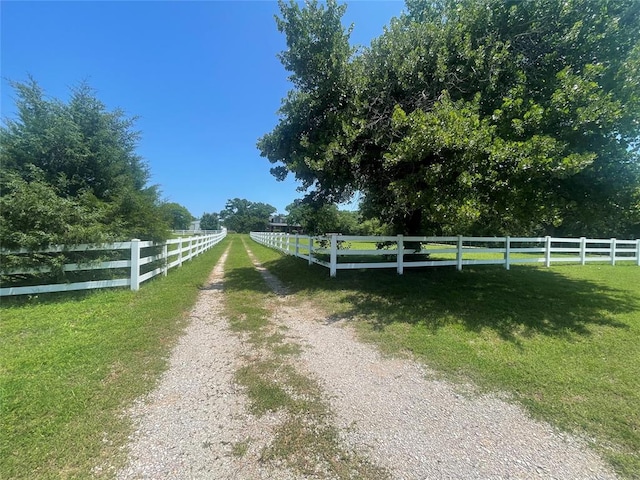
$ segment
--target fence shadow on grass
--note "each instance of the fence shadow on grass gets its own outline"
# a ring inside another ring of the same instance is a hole
[[[402,277],[391,271],[340,271],[336,278],[329,278],[327,270],[314,266],[309,267],[295,258],[285,257],[266,264],[287,286],[292,293],[325,291],[337,295],[346,308],[332,318],[333,321],[360,318],[373,323],[374,328],[381,329],[392,323],[420,324],[435,331],[448,324],[459,323],[469,330],[478,331],[487,328],[494,330],[504,339],[514,341],[519,337],[537,334],[569,338],[578,335],[590,335],[592,326],[608,326],[616,328],[630,328],[613,317],[617,314],[640,310],[640,299],[631,297],[627,292],[586,280],[572,279],[554,270],[531,267],[514,267],[509,272],[500,267],[482,266],[458,272],[451,268],[431,268],[406,270]]]
[[[72,303],[77,302],[81,302],[88,298],[111,291],[122,291],[127,287],[119,287],[117,288],[111,288],[84,290],[80,290],[24,295],[2,297],[0,300],[0,310],[7,308],[19,308],[25,306]],[[3,315],[0,312],[0,317]]]

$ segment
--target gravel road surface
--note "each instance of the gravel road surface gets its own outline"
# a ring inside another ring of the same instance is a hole
[[[580,440],[559,432],[547,424],[532,420],[523,409],[495,395],[479,395],[469,386],[459,386],[439,379],[425,367],[406,359],[384,358],[371,346],[358,341],[346,322],[329,322],[314,305],[292,298],[272,275],[257,265],[278,296],[270,306],[275,324],[287,327],[288,341],[303,347],[297,363],[300,372],[316,379],[322,385],[345,444],[389,471],[394,479],[616,479],[611,469]],[[162,377],[156,390],[138,401],[129,412],[136,428],[130,440],[128,466],[118,473],[118,479],[287,479],[304,478],[280,465],[260,461],[260,451],[269,444],[271,431],[283,420],[277,413],[256,418],[247,411],[248,400],[234,381],[234,372],[243,365],[243,355],[248,347],[229,328],[222,309],[225,254],[217,265],[191,314],[190,324],[172,354],[169,368]],[[233,452],[243,445],[248,449],[242,456]]]

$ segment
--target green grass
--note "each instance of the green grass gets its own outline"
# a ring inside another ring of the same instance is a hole
[[[467,267],[460,273],[453,268],[407,269],[402,277],[391,271],[341,271],[336,278],[329,278],[328,269],[277,253],[253,242],[251,248],[261,261],[297,295],[312,299],[335,319],[351,319],[362,337],[391,354],[408,354],[426,363],[454,381],[472,381],[482,389],[507,391],[535,416],[588,439],[622,476],[640,478],[640,268],[629,264],[609,265],[571,265],[551,267],[513,266],[511,270],[487,266]]]
[[[144,284],[138,292],[119,289],[44,295],[34,298],[3,299],[0,315],[0,478],[6,479],[110,477],[114,471],[92,469],[103,464],[116,466],[124,460],[123,447],[131,426],[121,413],[132,400],[149,391],[166,365],[169,352],[186,325],[186,314],[226,245],[226,241],[179,268],[172,269],[166,278],[160,277]]]
[[[243,457],[247,452],[251,444],[252,440],[250,437],[243,441],[235,443],[232,446],[232,454],[236,457]]]

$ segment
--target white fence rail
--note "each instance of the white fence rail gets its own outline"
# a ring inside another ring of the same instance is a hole
[[[173,234],[178,235],[192,236],[195,235],[208,235],[215,234],[221,231],[222,230],[172,230]]]
[[[129,286],[133,290],[137,290],[143,282],[160,274],[167,275],[168,270],[182,264],[206,251],[224,239],[227,233],[224,229],[217,232],[184,238],[171,239],[161,243],[136,239],[129,242],[120,242],[96,245],[87,244],[68,247],[59,244],[37,252],[24,249],[14,251],[2,250],[2,255],[15,255],[35,253],[88,252],[98,251],[111,252],[122,251],[121,256],[126,256],[127,260],[117,260],[101,262],[70,263],[62,266],[63,272],[72,272],[94,270],[128,269],[129,273],[127,277],[69,283],[58,283],[42,285],[18,286],[1,286],[0,296],[9,296],[102,288]],[[2,275],[11,280],[11,276],[47,273],[52,270],[48,267],[22,269],[1,270]],[[157,267],[145,272],[144,266],[156,262]],[[155,252],[151,254],[143,254],[143,250],[152,247]]]
[[[420,267],[453,266],[460,270],[466,265],[502,265],[508,270],[512,264],[541,263],[548,267],[553,263],[563,262],[568,263],[606,262],[614,265],[618,262],[633,262],[640,267],[640,240],[599,239],[540,237],[464,237],[460,236],[442,237],[394,236],[354,236],[335,234],[320,236],[303,236],[283,233],[251,232],[251,238],[258,243],[307,260],[309,264],[315,263],[329,268],[331,277],[336,276],[338,270],[385,268],[395,268],[398,274],[402,274],[405,268]],[[419,250],[406,247],[420,244]],[[350,256],[357,261],[349,261]]]

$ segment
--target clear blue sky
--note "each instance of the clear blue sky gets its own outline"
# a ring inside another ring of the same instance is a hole
[[[1,29],[2,117],[6,118],[15,115],[14,96],[7,80],[24,81],[30,73],[49,95],[67,101],[70,88],[84,80],[97,90],[97,96],[111,109],[121,107],[131,116],[140,116],[136,127],[143,133],[138,152],[150,166],[152,184],[159,184],[166,200],[183,204],[197,218],[205,212],[220,212],[229,198],[245,198],[251,201],[269,203],[282,213],[293,200],[302,196],[292,175],[284,182],[278,182],[268,173],[271,165],[256,149],[256,140],[277,125],[279,104],[290,88],[286,72],[275,55],[286,47],[284,35],[277,31],[273,16],[279,12],[276,1],[122,2],[41,2],[4,0],[0,3]],[[346,24],[354,24],[352,44],[368,45],[405,6],[401,1],[350,1],[344,19]]]

